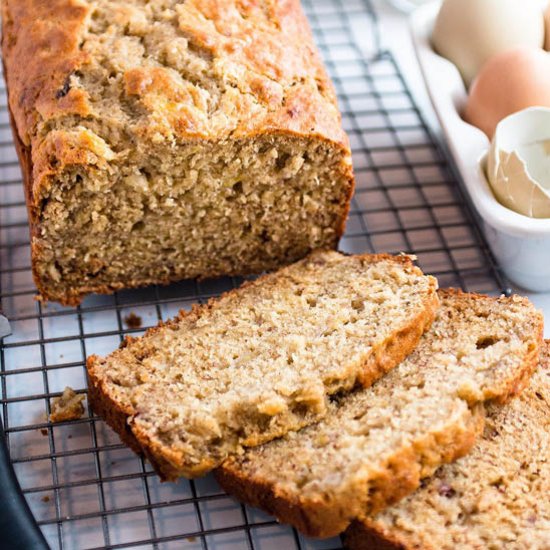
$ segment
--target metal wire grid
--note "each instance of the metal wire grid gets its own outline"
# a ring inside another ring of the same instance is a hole
[[[3,425],[12,462],[28,503],[52,548],[107,548],[264,549],[278,548],[323,549],[340,547],[340,540],[309,541],[292,529],[278,524],[269,516],[234,502],[221,491],[212,478],[161,485],[149,465],[129,451],[100,419],[89,410],[83,419],[51,425],[48,421],[51,399],[59,395],[67,384],[86,392],[85,357],[92,353],[104,354],[114,349],[127,333],[135,334],[197,301],[203,301],[239,284],[235,279],[177,284],[87,298],[77,309],[34,302],[25,206],[19,169],[10,135],[4,87],[0,91],[0,296],[4,313],[10,318],[13,333],[0,344],[0,380]],[[347,252],[405,251],[417,254],[423,269],[438,276],[441,285],[492,293],[500,291],[504,286],[446,158],[423,120],[392,56],[386,52],[367,62],[365,51],[358,50],[355,33],[370,29],[373,51],[377,46],[373,9],[362,0],[309,0],[304,2],[315,36],[337,89],[345,127],[352,141],[357,187],[341,248]],[[131,312],[143,318],[144,328],[130,328],[124,318]]]

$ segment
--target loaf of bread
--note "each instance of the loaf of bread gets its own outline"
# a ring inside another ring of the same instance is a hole
[[[425,481],[420,489],[397,505],[374,517],[353,522],[346,535],[347,547],[353,550],[548,550],[550,546],[550,344],[547,343],[539,366],[528,388],[521,393],[520,397],[504,407],[489,405],[484,433],[469,455],[438,470],[435,476]]]
[[[192,477],[204,474],[221,463],[226,457],[317,421],[325,415],[331,395],[348,392],[358,384],[368,386],[402,360],[414,347],[434,317],[438,304],[435,278],[424,276],[406,256],[347,256],[330,251],[313,253],[306,259],[249,283],[148,332],[141,338],[128,340],[123,347],[104,359],[92,356],[88,359],[89,401],[95,412],[104,418],[134,450],[145,454],[162,478]]]
[[[399,365],[368,389],[358,391],[333,403],[330,412],[318,424],[228,459],[216,473],[223,488],[243,501],[273,514],[282,522],[291,524],[307,535],[321,537],[336,535],[345,529],[353,518],[375,513],[413,492],[424,478],[432,474],[440,465],[457,459],[470,449],[483,427],[483,404],[488,401],[504,401],[523,387],[538,362],[543,330],[542,317],[527,300],[517,297],[497,299],[451,291],[441,292],[442,304],[431,328],[422,338],[416,349]]]
[[[122,0],[3,0],[3,56],[15,139],[23,171],[30,219],[33,273],[41,298],[75,305],[89,292],[108,293],[118,289],[189,278],[257,273],[296,261],[314,248],[334,248],[343,231],[353,185],[349,144],[341,126],[335,93],[320,60],[298,0],[241,1],[237,0],[151,0],[145,3]]]

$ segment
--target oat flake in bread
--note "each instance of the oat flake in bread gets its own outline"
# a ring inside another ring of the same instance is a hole
[[[483,435],[470,454],[453,464],[442,467],[433,478],[427,479],[420,489],[397,505],[376,516],[356,521],[347,531],[346,542],[350,550],[546,550],[550,547],[550,344],[547,340],[539,365],[528,387],[511,403],[503,407],[492,405],[488,407],[486,424]]]
[[[164,480],[203,475],[231,455],[317,421],[327,413],[331,394],[348,392],[357,385],[368,386],[391,369],[412,350],[433,319],[439,304],[436,279],[425,275],[405,256],[394,257],[383,255],[345,256],[333,251],[313,252],[305,259],[236,289],[165,324],[150,330],[141,338],[133,339],[106,358],[93,356],[88,359],[89,399],[92,408],[135,450],[146,455]]]
[[[321,63],[298,0],[152,0],[144,3],[119,0],[5,0],[2,4],[3,26],[3,55],[14,134],[24,174],[31,229],[33,271],[41,298],[75,305],[89,292],[109,293],[117,289],[188,278],[255,273],[290,263],[316,248],[334,248],[343,231],[353,185],[350,149],[340,121],[334,90]]]

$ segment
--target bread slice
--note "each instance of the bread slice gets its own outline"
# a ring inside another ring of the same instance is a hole
[[[243,501],[272,513],[282,522],[292,524],[307,535],[321,537],[332,536],[344,530],[353,518],[379,511],[414,491],[425,477],[432,474],[441,464],[455,460],[470,449],[483,427],[483,403],[490,400],[503,401],[521,389],[537,364],[543,329],[543,319],[528,300],[517,297],[498,299],[446,290],[440,294],[442,305],[432,326],[406,360],[370,388],[359,391],[332,404],[330,413],[318,424],[256,449],[247,450],[242,456],[229,459],[216,473],[223,488]]]
[[[476,549],[541,550],[550,548],[550,342],[547,342],[540,364],[529,386],[519,397],[504,407],[489,405],[484,433],[470,454],[453,464],[443,466],[412,495],[397,505],[372,518],[355,521],[347,532],[346,540],[350,550],[417,550],[472,550]]]
[[[166,479],[204,474],[221,463],[229,455],[240,452],[244,446],[255,446],[317,421],[325,415],[330,394],[349,391],[359,383],[366,387],[397,364],[414,348],[422,334],[433,319],[439,302],[434,278],[424,276],[408,257],[380,255],[348,256],[328,251],[320,251],[297,263],[276,273],[268,275],[180,316],[167,324],[148,331],[144,337],[127,341],[121,348],[105,359],[90,356],[88,363],[90,401],[93,407],[136,451],[145,453],[161,476]]]

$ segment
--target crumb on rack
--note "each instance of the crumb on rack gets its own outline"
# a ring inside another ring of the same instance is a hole
[[[46,503],[50,501],[50,497],[47,495],[46,495],[41,498],[42,502],[45,502]]]
[[[84,413],[84,407],[82,403],[85,397],[83,394],[77,394],[71,387],[65,387],[62,395],[52,400],[51,407],[51,413],[49,418],[51,422],[58,422],[79,419]]]
[[[141,328],[142,324],[142,318],[138,315],[132,312],[125,317],[124,316],[124,321],[129,328],[134,329]]]
[[[47,436],[48,434],[48,430],[45,428],[41,428],[40,431],[43,436]]]

